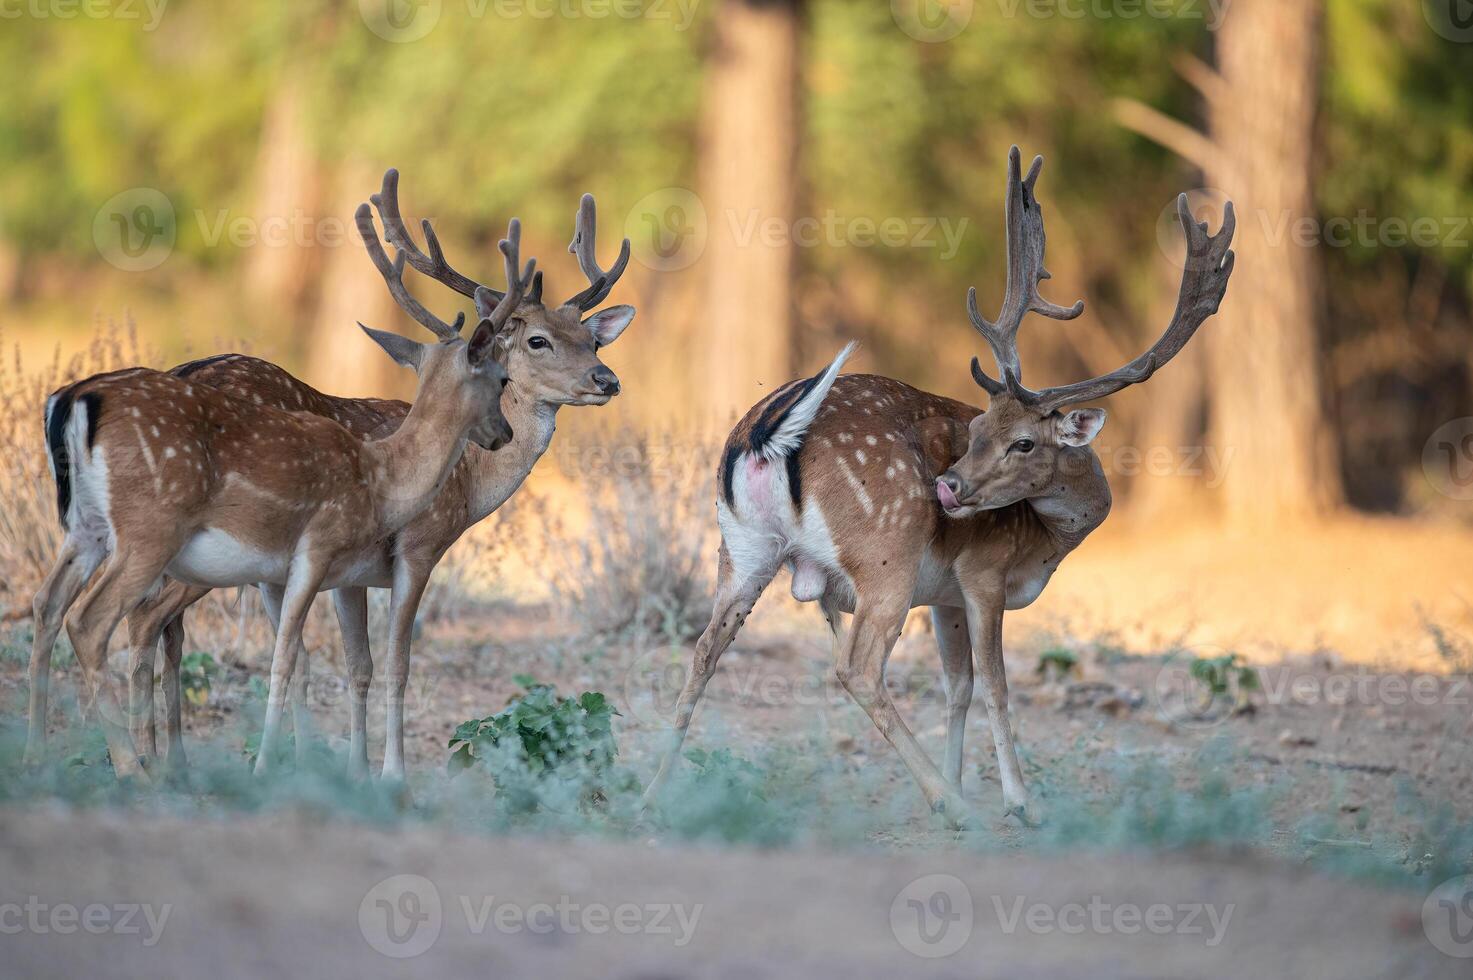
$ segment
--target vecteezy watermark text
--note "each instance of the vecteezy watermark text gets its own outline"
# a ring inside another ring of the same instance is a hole
[[[140,936],[143,947],[153,948],[159,941],[173,908],[171,903],[156,905],[145,903],[90,903],[80,906],[70,903],[49,903],[34,895],[28,895],[24,901],[0,902],[0,935],[39,934],[71,935],[81,932],[94,935]]]
[[[551,901],[520,901],[489,894],[477,895],[459,894],[446,906],[435,884],[423,876],[405,874],[383,879],[365,894],[359,906],[359,929],[370,946],[386,956],[403,959],[419,955],[433,946],[446,926],[462,928],[471,936],[528,934],[539,935],[645,935],[667,937],[674,948],[686,947],[694,937],[705,905],[664,902],[617,902],[581,901],[564,894]]]
[[[142,31],[151,32],[157,29],[165,13],[169,0],[0,0],[0,20],[36,19],[68,21],[78,19],[98,20],[143,21]]]

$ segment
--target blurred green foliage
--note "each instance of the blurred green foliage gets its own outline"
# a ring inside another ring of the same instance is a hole
[[[357,3],[228,4],[214,0],[171,0],[153,31],[146,20],[28,17],[6,20],[0,44],[0,235],[25,253],[57,252],[89,258],[91,220],[101,202],[129,186],[154,186],[169,196],[180,215],[251,207],[263,115],[286,79],[300,80],[308,95],[313,152],[330,162],[351,155],[412,168],[415,200],[435,202],[452,234],[488,240],[513,206],[530,221],[566,224],[570,192],[589,188],[625,205],[665,185],[694,186],[701,85],[715,3],[694,4],[687,30],[678,4],[639,18],[498,16],[494,5],[446,2],[434,31],[412,43],[390,43],[366,28]],[[1200,17],[1009,17],[1009,5],[978,4],[968,28],[946,44],[919,43],[897,28],[887,4],[813,0],[808,9],[803,170],[806,212],[832,209],[845,216],[948,215],[973,219],[958,262],[941,263],[923,249],[867,249],[862,260],[900,267],[951,305],[998,250],[996,171],[1010,142],[1055,153],[1049,179],[1057,229],[1088,229],[1092,278],[1116,279],[1112,263],[1145,261],[1156,212],[1183,186],[1185,164],[1115,124],[1107,100],[1128,95],[1191,122],[1199,114],[1194,94],[1171,67],[1176,54],[1211,55],[1208,23]],[[1445,40],[1429,29],[1416,5],[1382,0],[1329,0],[1321,196],[1327,215],[1473,215],[1473,48]],[[229,247],[209,249],[197,223],[181,217],[178,248],[208,264],[232,261]],[[851,250],[808,249],[799,258],[822,273],[856,259]],[[1472,249],[1447,245],[1441,258],[1466,274]]]

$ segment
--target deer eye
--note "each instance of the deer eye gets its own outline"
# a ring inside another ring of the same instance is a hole
[[[1014,451],[1025,454],[1032,452],[1035,447],[1034,441],[1030,439],[1024,438],[1016,441],[1011,445],[1009,451],[1014,453]]]
[[[550,348],[550,343],[546,338],[539,336],[534,336],[528,339],[528,347],[533,350],[537,350]]]

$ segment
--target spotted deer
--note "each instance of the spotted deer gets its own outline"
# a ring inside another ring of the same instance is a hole
[[[366,705],[374,670],[367,628],[367,587],[391,588],[385,778],[404,779],[403,718],[414,621],[426,584],[436,564],[465,531],[495,512],[521,485],[550,444],[560,407],[605,405],[622,390],[617,376],[599,360],[598,351],[619,338],[636,314],[632,306],[612,306],[584,317],[604,301],[627,267],[631,245],[626,238],[614,265],[605,271],[596,261],[596,204],[591,194],[582,197],[570,246],[589,285],[562,304],[542,304],[542,272],[537,272],[530,292],[508,314],[502,294],[460,274],[449,265],[430,222],[422,223],[428,254],[417,246],[400,213],[397,170],[386,172],[381,193],[372,197],[388,238],[414,268],[473,301],[482,313],[507,312],[504,327],[494,336],[494,357],[505,366],[510,379],[501,403],[516,435],[496,453],[469,446],[432,505],[398,532],[371,543],[356,559],[354,573],[339,580],[333,596],[344,642],[350,682],[349,774],[359,778],[368,772]],[[153,716],[154,653],[162,641],[167,766],[183,765],[178,668],[182,651],[184,610],[209,590],[174,581],[130,616],[130,716],[135,742],[145,754],[158,753]],[[394,430],[405,420],[411,407],[400,401],[334,397],[320,393],[269,362],[240,355],[226,355],[174,369],[194,382],[269,404],[289,405],[334,419],[355,433],[367,436]],[[292,708],[298,730],[297,751],[303,751],[308,720],[303,695],[307,673],[306,650],[300,648]],[[263,582],[261,590],[269,617],[277,623],[282,602],[280,585]],[[453,335],[433,327],[446,340]]]
[[[987,412],[878,375],[839,375],[853,344],[814,378],[784,386],[752,408],[727,439],[717,478],[720,549],[715,607],[676,705],[672,739],[644,799],[654,805],[675,764],[696,704],[754,604],[780,568],[790,568],[794,598],[819,603],[831,629],[838,679],[896,750],[933,809],[960,814],[964,725],[973,692],[974,654],[999,762],[1005,813],[1029,822],[1030,803],[1010,727],[1002,642],[1004,610],[1023,608],[1036,600],[1063,559],[1105,520],[1111,505],[1110,486],[1090,445],[1106,420],[1102,408],[1074,408],[1144,381],[1179,352],[1221,303],[1233,268],[1234,215],[1230,204],[1216,237],[1192,219],[1184,196],[1177,202],[1189,249],[1177,309],[1166,331],[1150,350],[1114,373],[1062,387],[1033,391],[1024,387],[1015,336],[1028,312],[1066,321],[1083,314],[1083,302],[1067,309],[1040,298],[1037,284],[1047,278],[1043,218],[1035,193],[1042,157],[1023,178],[1016,146],[1010,156],[1007,199],[1007,292],[997,321],[983,319],[970,290],[968,314],[996,358],[1000,381],[972,361],[973,378],[991,399]],[[898,714],[884,683],[886,662],[911,607],[929,606],[942,664],[947,708],[947,742],[942,775]]]
[[[357,213],[371,256],[399,303],[444,339],[435,345],[363,328],[387,353],[419,375],[415,401],[394,431],[368,440],[330,418],[269,403],[259,397],[240,397],[177,374],[135,369],[87,378],[52,394],[45,408],[45,426],[65,536],[58,560],[35,597],[28,758],[36,761],[44,752],[50,655],[63,616],[119,777],[143,773],[106,667],[107,644],[119,621],[159,588],[164,575],[190,585],[214,588],[267,582],[280,588],[280,623],[273,652],[266,717],[256,772],[271,769],[304,617],[317,591],[354,580],[362,559],[432,506],[456,469],[468,440],[490,452],[508,444],[514,433],[500,406],[509,375],[492,353],[521,297],[534,281],[534,262],[519,270],[519,224],[513,220],[502,250],[509,289],[506,302],[481,319],[468,341],[442,321],[413,299],[403,283],[404,253],[391,263],[373,232],[366,204]],[[76,599],[106,559],[106,565],[75,609]]]

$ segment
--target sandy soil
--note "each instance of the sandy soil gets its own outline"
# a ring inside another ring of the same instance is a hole
[[[45,928],[5,937],[7,977],[110,976],[198,977],[531,976],[622,978],[793,977],[1465,977],[1466,963],[1443,957],[1421,935],[1421,895],[1387,893],[1275,867],[1191,858],[1050,860],[1028,857],[984,858],[952,852],[912,855],[722,852],[559,841],[465,839],[426,831],[383,834],[303,819],[130,824],[115,816],[77,816],[45,810],[7,813],[0,825],[0,875],[7,901],[29,895],[44,906],[147,903],[157,920],[172,906],[157,933],[58,934]],[[623,935],[594,911],[629,906]],[[1156,935],[1130,916],[1154,908]],[[933,911],[923,927],[912,899]]]

